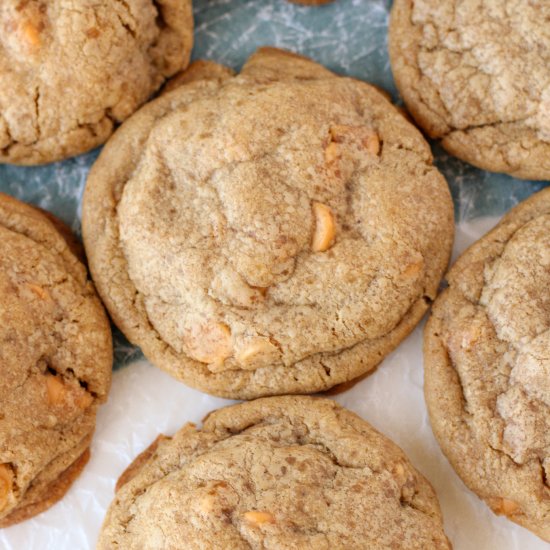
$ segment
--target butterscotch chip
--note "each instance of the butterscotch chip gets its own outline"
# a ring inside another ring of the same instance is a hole
[[[330,129],[331,138],[333,143],[353,143],[364,148],[374,155],[378,154],[380,150],[380,141],[376,132],[367,126],[333,125]]]
[[[244,520],[251,525],[256,526],[260,526],[264,524],[271,524],[275,523],[275,517],[268,512],[256,511],[248,511],[243,514]]]
[[[549,180],[550,176],[550,37],[548,30],[550,3],[546,0],[519,2],[506,1],[472,3],[459,0],[395,0],[392,7],[389,30],[389,52],[394,79],[407,107],[419,126],[431,137],[440,140],[443,147],[452,154],[483,169],[507,173],[519,178]]]
[[[62,377],[53,375],[48,373],[46,376],[46,387],[48,403],[53,406],[77,407],[81,409],[85,409],[93,403],[93,397],[75,382],[69,383],[65,383]]]
[[[30,45],[35,46],[40,45],[40,34],[38,28],[31,23],[27,22],[23,24],[23,32],[26,38]]]
[[[325,149],[325,159],[326,163],[330,165],[335,163],[340,157],[340,149],[339,145],[335,142],[330,142]]]
[[[380,151],[380,141],[378,137],[374,132],[363,139],[363,144],[368,151],[373,155],[378,155]]]
[[[70,157],[89,150],[105,142],[118,124],[127,118],[171,77],[188,64],[193,42],[192,0],[141,0],[137,1],[101,0],[86,3],[79,0],[2,0],[0,12],[0,162],[27,165],[41,164]]]
[[[187,425],[170,439],[162,441],[145,464],[138,456],[134,476],[120,487],[107,512],[99,537],[97,549],[154,550],[161,548],[206,548],[210,549],[265,548],[327,549],[450,550],[451,546],[445,535],[437,498],[430,484],[412,465],[400,449],[359,417],[330,400],[298,396],[286,396],[260,399],[218,410],[208,415],[200,429]]]
[[[401,276],[405,278],[412,278],[416,277],[421,273],[424,266],[424,261],[416,262],[407,265],[403,271],[401,272]]]
[[[85,409],[89,407],[93,404],[94,400],[93,396],[82,388],[79,388],[74,394],[74,402],[79,409]]]
[[[66,400],[67,396],[67,390],[62,378],[47,373],[46,378],[47,398],[49,405],[60,405]]]
[[[314,201],[313,206],[313,211],[315,219],[315,225],[311,247],[314,252],[325,252],[333,243],[336,232],[336,226],[333,212],[328,206]]]
[[[330,127],[329,131],[330,137],[330,141],[325,149],[325,159],[327,166],[333,170],[336,177],[350,178],[349,165],[356,155],[367,152],[376,157],[380,152],[380,139],[376,132],[371,128],[367,126],[356,126],[337,124]]]
[[[510,516],[519,510],[519,506],[518,503],[510,499],[502,498],[499,502],[498,508],[494,509],[496,513],[505,515]]]
[[[425,329],[425,393],[433,429],[442,449],[464,482],[495,511],[524,526],[547,541],[550,537],[550,378],[550,187],[534,195],[510,211],[495,228],[466,251],[457,261],[448,274],[449,286],[434,303],[433,313]]]
[[[42,286],[30,283],[31,284],[28,284],[29,289],[37,296],[41,299],[44,300],[48,299],[50,296],[49,292],[45,289]]]
[[[211,62],[197,65],[179,79],[180,85],[145,106],[116,132],[90,171],[83,203],[83,233],[92,276],[113,319],[129,340],[139,345],[151,362],[193,387],[230,398],[251,398],[263,395],[321,391],[368,373],[413,329],[435,296],[451,250],[453,231],[453,207],[447,184],[434,166],[428,144],[377,89],[357,80],[339,77],[305,57],[272,48],[261,48],[236,76]]]
[[[13,475],[11,468],[4,464],[0,464],[0,513],[6,508],[10,494],[12,489],[12,485]]]
[[[262,337],[257,337],[245,344],[245,345],[236,355],[236,359],[239,365],[244,368],[252,369],[271,364],[279,357],[280,353],[276,345],[273,344],[268,338]]]
[[[112,347],[109,323],[84,266],[77,258],[56,225],[43,213],[4,194],[0,194],[0,331],[0,362],[2,373],[0,388],[0,528],[28,518],[44,510],[61,498],[87,461],[88,449],[94,429],[98,404],[105,401],[110,384],[112,361]]]
[[[217,322],[209,322],[202,325],[196,326],[189,331],[184,340],[188,350],[189,355],[194,359],[204,363],[218,365],[223,363],[223,361],[233,353],[233,349],[230,329],[225,324]]]

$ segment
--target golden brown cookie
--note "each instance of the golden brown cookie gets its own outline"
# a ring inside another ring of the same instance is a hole
[[[307,549],[392,549],[415,550],[451,549],[444,532],[437,497],[428,481],[414,468],[401,450],[359,417],[330,400],[287,396],[261,399],[217,410],[207,417],[201,430],[188,423],[173,437],[155,441],[155,445],[135,462],[131,476],[126,477],[107,513],[97,546],[98,550],[116,548],[150,550],[159,548],[218,549],[302,548]]]
[[[453,234],[452,203],[446,181],[432,165],[431,151],[419,132],[372,86],[353,79],[338,77],[305,57],[265,47],[250,58],[239,75],[192,80],[144,107],[115,133],[90,172],[83,204],[84,238],[93,278],[117,326],[153,363],[189,385],[214,394],[236,398],[324,390],[372,370],[415,326],[433,299],[449,257]]]
[[[0,4],[0,163],[39,164],[62,159],[87,151],[105,142],[116,125],[131,114],[170,77],[188,64],[193,41],[193,26],[191,0],[49,0],[3,0]]]
[[[1,528],[28,518],[44,510],[61,498],[87,462],[98,405],[106,400],[111,378],[112,348],[109,323],[84,266],[74,255],[64,237],[50,219],[38,210],[0,193],[0,524]]]
[[[450,153],[483,169],[507,173],[516,177],[532,179],[550,179],[550,35],[548,31],[550,4],[547,0],[482,2],[463,2],[456,0],[395,0],[392,9],[389,33],[389,49],[392,68],[397,86],[411,114],[430,137],[437,138]]]
[[[448,274],[449,286],[435,302],[432,315],[425,329],[425,393],[433,429],[442,449],[463,481],[497,513],[505,515],[550,542],[550,188],[546,188],[511,210],[495,228],[467,250],[457,261]]]

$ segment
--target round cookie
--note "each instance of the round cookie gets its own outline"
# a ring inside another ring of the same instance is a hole
[[[425,394],[433,429],[443,451],[463,481],[497,513],[502,514],[550,541],[550,215],[550,187],[512,209],[495,228],[472,246],[459,258],[448,274],[449,287],[436,300],[425,330]]]
[[[266,47],[251,57],[237,77],[217,71],[214,78],[191,80],[144,107],[120,128],[104,149],[90,172],[83,202],[84,239],[94,281],[117,326],[155,364],[191,386],[223,397],[250,398],[273,394],[315,392],[355,378],[373,369],[415,326],[434,297],[448,260],[453,236],[452,202],[445,180],[432,164],[430,149],[417,130],[374,88],[363,82],[337,76],[307,58]]]
[[[0,162],[28,165],[45,163],[66,158],[89,150],[105,142],[113,131],[115,125],[128,117],[171,76],[188,64],[193,41],[193,25],[191,0],[24,0],[2,0],[0,8]]]
[[[392,8],[389,31],[389,50],[392,69],[397,86],[411,114],[429,136],[440,140],[444,148],[452,154],[483,169],[507,173],[515,177],[531,179],[550,179],[550,35],[548,31],[550,4],[547,0],[484,2],[461,2],[457,0],[395,0]]]
[[[0,193],[0,527],[5,527],[40,513],[61,498],[87,462],[98,405],[106,400],[111,378],[112,350],[110,326],[83,264],[79,261],[58,229],[62,223],[56,220],[56,225],[40,211]]]
[[[451,549],[444,532],[437,497],[428,481],[416,470],[398,447],[356,415],[327,399],[285,396],[266,398],[217,410],[208,416],[200,430],[188,423],[172,438],[159,438],[127,471],[106,516],[97,546],[98,550],[116,547],[128,549],[184,548],[233,549],[286,548],[321,549]]]

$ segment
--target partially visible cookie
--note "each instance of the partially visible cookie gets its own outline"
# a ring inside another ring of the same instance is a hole
[[[550,35],[548,31],[550,4],[547,0],[482,2],[463,2],[456,0],[395,0],[392,8],[389,32],[389,49],[392,69],[398,89],[414,118],[430,137],[437,138],[451,154],[484,169],[530,179],[550,179]]]
[[[466,251],[457,261],[448,274],[449,286],[436,301],[425,330],[425,393],[433,429],[442,449],[464,482],[494,510],[550,541],[550,187],[512,209],[495,228]]]
[[[42,212],[0,193],[0,524],[1,528],[28,518],[44,510],[61,498],[87,462],[98,405],[106,400],[111,378],[112,348],[109,323],[83,265],[74,255],[58,228]]]
[[[62,159],[87,151],[105,142],[116,125],[128,117],[169,78],[188,64],[193,41],[193,25],[191,0],[49,0],[3,0],[0,4],[0,163],[39,164]]]
[[[308,393],[324,390],[369,372],[414,328],[435,296],[451,250],[454,226],[452,202],[446,181],[433,165],[429,147],[420,134],[377,89],[365,83],[336,75],[305,57],[272,48],[262,48],[247,61],[239,76],[211,63],[194,67],[187,81],[144,107],[119,129],[103,150],[90,172],[83,201],[83,235],[94,281],[117,326],[157,365],[191,386],[221,396],[244,398],[290,393]]]
[[[316,550],[357,549],[451,549],[444,532],[437,498],[429,483],[412,465],[400,449],[359,417],[330,400],[289,396],[262,399],[217,410],[207,417],[201,429],[188,424],[172,437],[158,440],[132,466],[107,513],[97,546],[98,550],[117,548],[151,550],[160,548],[221,549],[299,548]]]

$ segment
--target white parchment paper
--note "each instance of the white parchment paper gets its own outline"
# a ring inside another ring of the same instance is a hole
[[[231,403],[227,400],[212,397],[186,387],[143,360],[115,372],[109,401],[100,411],[89,464],[64,499],[48,511],[31,520],[0,532],[0,548],[7,550],[69,550],[94,548],[105,511],[112,499],[116,479],[129,463],[160,433],[172,434],[188,421],[199,423],[209,411]],[[446,531],[456,550],[548,550],[548,545],[526,530],[491,512],[488,507],[464,486],[440,451],[431,430],[422,391],[423,380],[422,357],[422,324],[379,367],[377,371],[346,392],[333,398],[361,416],[401,446],[414,464],[434,484],[444,514]],[[470,222],[460,224],[457,230],[454,257],[496,223],[496,218],[478,218]]]

